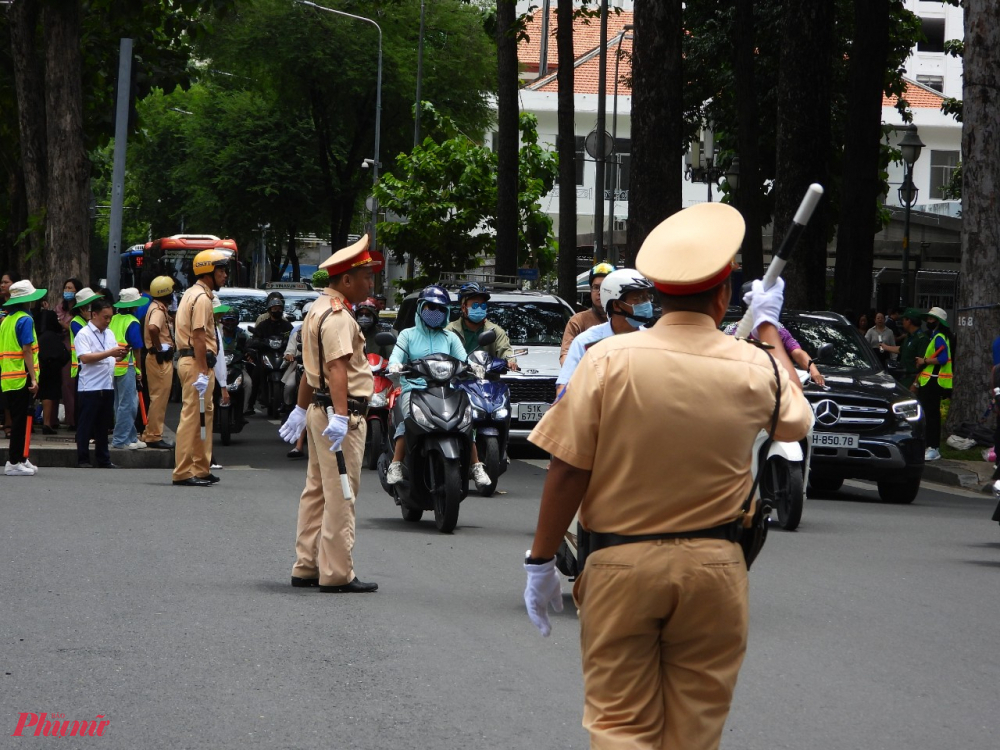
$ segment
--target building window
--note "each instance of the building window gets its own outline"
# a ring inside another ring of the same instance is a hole
[[[615,196],[615,200],[627,201],[630,177],[631,139],[617,138],[615,151],[608,160],[605,176],[605,183],[606,199],[610,199],[610,190],[614,189],[618,191]]]
[[[921,18],[922,32],[924,39],[918,42],[917,47],[918,51],[944,53],[945,31],[945,19]]]
[[[917,75],[916,78],[917,82],[938,92],[943,92],[943,76],[931,75]]]
[[[575,159],[576,181],[576,185],[581,186],[584,184],[584,169],[586,156],[585,149],[585,136],[575,136]]]
[[[944,198],[941,190],[949,184],[952,175],[959,163],[960,157],[960,151],[937,151],[931,150],[930,182],[930,198],[939,200]]]

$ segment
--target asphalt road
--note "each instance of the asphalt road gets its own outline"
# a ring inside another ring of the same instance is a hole
[[[296,508],[306,465],[286,460],[274,426],[259,418],[229,446],[217,448],[223,483],[211,489],[174,489],[168,472],[47,469],[33,479],[1,477],[0,586],[0,747],[54,747],[56,740],[11,737],[21,712],[63,714],[68,721],[105,717],[111,722],[101,738],[59,739],[59,746],[123,748],[586,748],[575,612],[570,598],[549,639],[540,638],[523,613],[521,556],[530,543],[544,470],[536,457],[521,452],[493,498],[468,497],[455,535],[440,535],[430,520],[408,525],[368,471],[358,503],[357,571],[381,586],[375,595],[335,596],[290,587]],[[912,506],[884,506],[870,486],[853,484],[827,498],[809,500],[799,532],[774,532],[751,574],[751,643],[722,745],[724,749],[996,748],[995,708],[1000,697],[1000,651],[992,641],[1000,621],[996,580],[1000,573],[1000,527],[991,522],[992,500],[966,492],[925,488]]]

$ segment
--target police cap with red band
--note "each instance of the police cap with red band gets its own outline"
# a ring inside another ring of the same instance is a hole
[[[330,277],[339,275],[360,267],[367,267],[376,272],[381,270],[383,266],[383,256],[375,251],[369,251],[369,236],[366,234],[353,244],[334,253],[325,261],[319,265],[319,269],[326,269]]]
[[[674,214],[653,229],[642,244],[636,262],[636,268],[664,294],[679,296],[691,295],[709,290],[726,280],[735,267],[735,255],[739,251],[745,232],[745,223],[740,213],[729,205],[718,203],[703,203],[692,206]]]

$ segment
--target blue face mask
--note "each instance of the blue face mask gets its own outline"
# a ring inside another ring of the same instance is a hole
[[[470,321],[474,323],[482,322],[487,316],[487,303],[473,303],[468,307],[467,316]]]
[[[442,310],[434,310],[423,308],[420,312],[421,320],[430,328],[435,329],[440,328],[444,325],[446,318],[446,312]]]
[[[651,302],[648,301],[632,305],[632,315],[636,317],[625,316],[627,321],[632,327],[637,329],[649,322],[653,315],[654,310]]]
[[[66,291],[64,292],[63,293],[63,299],[67,301],[72,301],[75,297],[75,293]]]

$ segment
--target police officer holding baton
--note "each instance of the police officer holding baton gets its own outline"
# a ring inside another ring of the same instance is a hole
[[[323,593],[367,593],[376,591],[379,585],[360,581],[355,574],[352,554],[355,537],[355,497],[359,488],[367,425],[365,417],[374,382],[365,352],[365,336],[354,317],[353,307],[368,298],[372,291],[374,274],[383,264],[369,253],[367,235],[358,242],[335,253],[319,267],[329,272],[328,285],[310,308],[301,329],[304,376],[300,382],[297,405],[278,433],[291,444],[307,429],[310,447],[305,489],[301,493],[297,524],[296,555],[291,581],[293,587],[317,587]]]
[[[785,289],[781,280],[766,291],[758,281],[749,301],[758,338],[774,347],[775,367],[767,353],[752,344],[724,335],[719,328],[731,296],[730,274],[745,231],[742,216],[730,206],[707,202],[676,213],[650,232],[638,255],[636,267],[658,290],[665,315],[650,329],[605,339],[587,350],[561,399],[534,429],[529,440],[554,456],[544,486],[536,534],[525,561],[527,614],[544,636],[550,633],[548,606],[560,612],[564,603],[553,557],[576,511],[589,539],[589,555],[572,591],[579,611],[585,694],[584,722],[594,748],[711,750],[718,747],[746,646],[748,621],[747,566],[737,538],[749,520],[741,513],[751,486],[751,454],[757,433],[772,426],[777,391],[782,389],[774,439],[796,441],[806,436],[813,417],[776,329]],[[662,461],[651,461],[651,449],[669,460],[675,471],[665,475]]]

